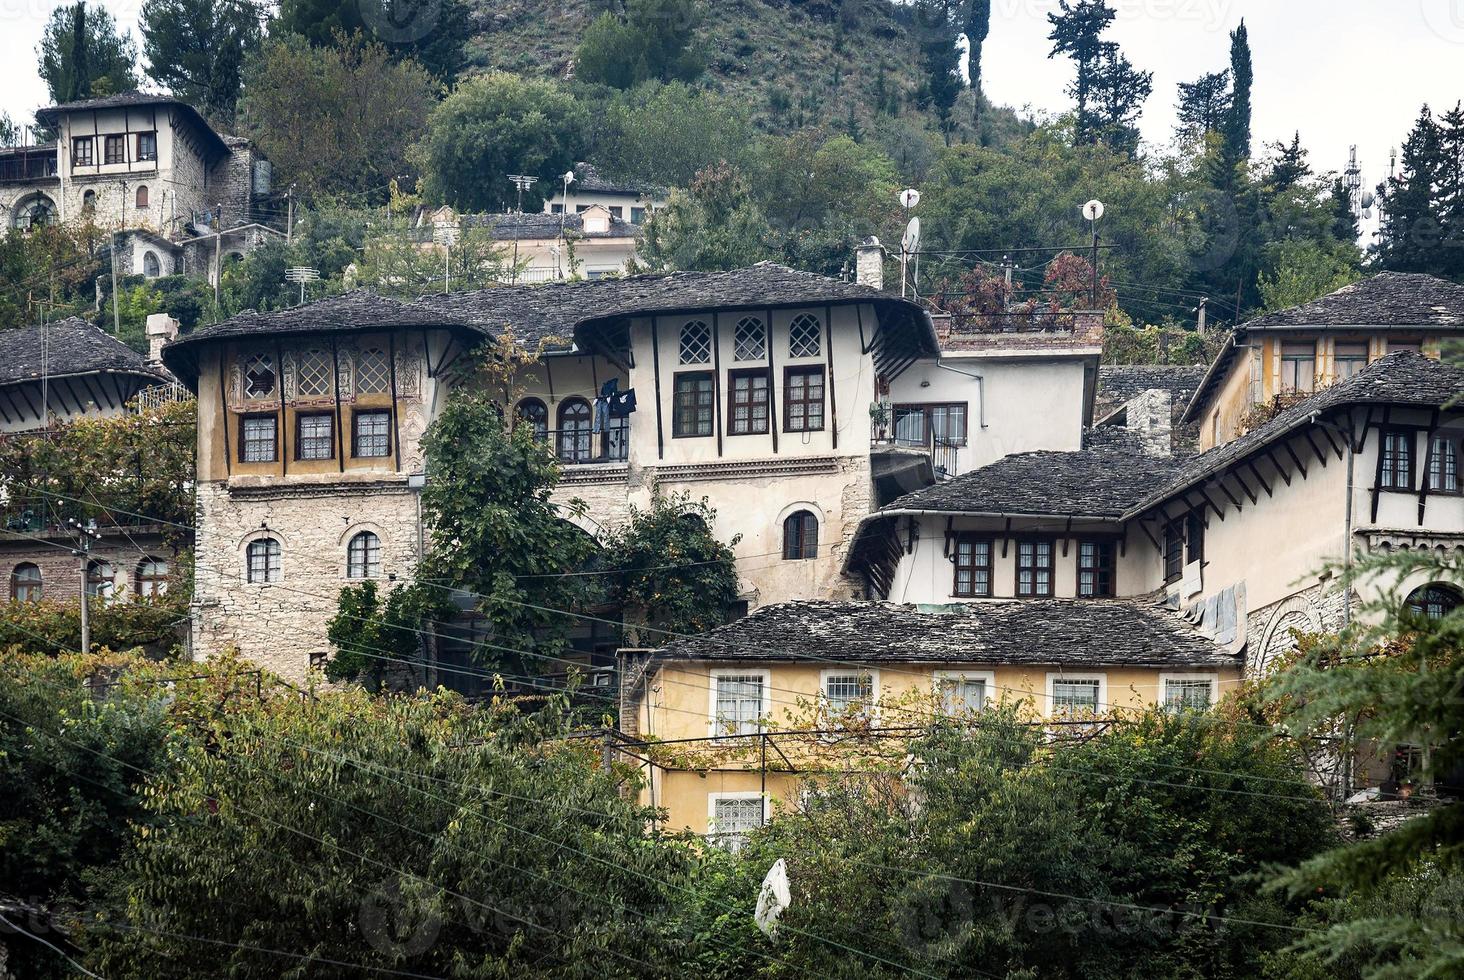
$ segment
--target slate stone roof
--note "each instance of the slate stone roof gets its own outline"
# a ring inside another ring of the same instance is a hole
[[[719,272],[683,272],[532,285],[507,286],[427,296],[409,302],[386,298],[362,289],[278,312],[262,313],[246,312],[217,324],[202,327],[164,347],[164,361],[181,379],[193,377],[193,351],[203,342],[229,338],[320,332],[356,332],[389,327],[443,326],[469,329],[492,337],[511,327],[520,339],[532,345],[547,337],[586,344],[585,332],[628,317],[696,310],[768,308],[870,302],[882,313],[906,320],[909,346],[923,356],[935,356],[938,350],[929,318],[918,304],[872,288],[764,262],[746,268]]]
[[[898,498],[876,513],[882,514],[893,511],[927,511],[956,514],[1045,515],[1117,518],[1170,480],[1180,469],[1180,460],[1132,452],[1126,447],[1096,446],[1077,452],[1038,451],[1010,455],[986,466]]]
[[[1097,414],[1101,417],[1109,414],[1145,391],[1158,389],[1168,391],[1177,403],[1183,405],[1187,403],[1206,375],[1207,368],[1203,365],[1100,365],[1097,395]]]
[[[1231,442],[1187,459],[1171,478],[1125,516],[1132,516],[1174,494],[1207,478],[1265,446],[1307,425],[1313,417],[1343,406],[1381,404],[1439,407],[1464,393],[1464,371],[1412,351],[1397,351],[1378,359],[1352,377],[1332,385],[1284,410],[1262,425]]]
[[[230,150],[221,137],[192,105],[165,95],[150,94],[137,91],[129,91],[111,95],[59,104],[36,110],[35,117],[39,124],[54,125],[64,113],[83,111],[96,111],[121,108],[156,106],[167,106],[179,108],[204,135],[216,153],[226,153]]]
[[[629,179],[615,179],[602,176],[591,163],[581,162],[574,165],[575,180],[570,186],[571,198],[576,190],[588,193],[612,193],[635,194],[645,198],[664,198],[667,193],[665,188],[645,182]]]
[[[912,605],[870,601],[797,601],[764,606],[746,617],[696,637],[680,639],[663,647],[659,655],[667,659],[767,662],[810,662],[823,665],[901,663],[945,663],[1079,667],[1239,667],[1242,660],[1202,636],[1179,616],[1150,603],[1125,600],[1032,599],[1028,600],[989,600],[943,606],[940,611],[924,611]]]
[[[461,216],[461,222],[468,227],[483,227],[489,229],[495,240],[553,240],[565,231],[587,239],[614,238],[633,238],[641,234],[638,226],[611,216],[608,230],[601,232],[585,232],[583,214],[499,213],[495,214],[473,214]]]
[[[1365,326],[1369,332],[1393,330],[1439,332],[1464,332],[1464,285],[1424,274],[1385,272],[1355,282],[1309,303],[1258,317],[1239,326],[1216,358],[1186,409],[1184,421],[1196,419],[1208,403],[1210,394],[1226,376],[1247,333]]]
[[[1464,328],[1464,285],[1425,274],[1385,272],[1362,279],[1306,304],[1257,317],[1243,324],[1242,329],[1252,331],[1291,327],[1330,327],[1363,325],[1385,329],[1426,326]]]
[[[74,317],[51,323],[44,329],[38,325],[0,331],[0,385],[24,383],[41,378],[44,359],[47,375],[52,378],[84,374],[108,372],[140,375],[165,381],[164,372],[149,366],[145,357],[88,322]]]

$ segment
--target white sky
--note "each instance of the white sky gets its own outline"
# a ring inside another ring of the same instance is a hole
[[[1371,187],[1385,175],[1390,147],[1399,146],[1423,102],[1442,108],[1464,97],[1464,0],[1111,0],[1119,15],[1110,33],[1137,68],[1154,71],[1154,89],[1141,122],[1147,140],[1167,142],[1173,123],[1176,83],[1227,66],[1229,31],[1244,17],[1249,28],[1254,61],[1253,126],[1256,145],[1288,138],[1298,127],[1316,170],[1341,170],[1350,144],[1358,144],[1365,185]],[[1046,13],[1057,8],[1057,0],[993,0],[992,26],[983,56],[986,91],[994,101],[1046,112],[1062,111],[1069,104],[1063,90],[1072,73],[1068,61],[1048,61]],[[46,0],[0,0],[0,106],[19,122],[47,100],[44,86],[35,72],[35,48],[47,16],[57,4]],[[142,0],[102,0],[123,27],[134,32]]]

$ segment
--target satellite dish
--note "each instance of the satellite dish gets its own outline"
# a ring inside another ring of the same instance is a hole
[[[907,210],[912,209],[917,206],[920,200],[921,196],[919,191],[914,189],[907,189],[900,193],[899,198],[901,205]]]
[[[916,217],[911,217],[901,241],[902,251],[909,253],[917,253],[920,240],[920,219]]]
[[[1090,221],[1095,221],[1101,218],[1104,213],[1104,206],[1100,200],[1092,199],[1085,203],[1082,208],[1082,213],[1085,218]]]
[[[562,178],[566,183],[572,183],[576,179],[573,170],[565,173]]]

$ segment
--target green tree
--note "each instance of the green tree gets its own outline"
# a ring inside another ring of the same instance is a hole
[[[1095,108],[1093,112],[1095,137],[1112,147],[1132,154],[1136,153],[1140,136],[1136,122],[1145,102],[1152,91],[1152,72],[1137,71],[1114,44],[1104,48],[1094,75],[1090,95]]]
[[[1313,174],[1307,159],[1307,151],[1301,146],[1298,130],[1289,144],[1280,142],[1269,145],[1274,154],[1264,181],[1270,193],[1275,194],[1283,193],[1299,185]]]
[[[604,553],[615,568],[605,570],[614,584],[611,592],[631,620],[650,626],[652,631],[634,644],[657,646],[667,633],[702,633],[726,622],[739,594],[733,550],[740,536],[723,545],[714,535],[716,513],[705,500],[693,500],[688,493],[668,497],[657,494],[647,510],[632,505],[627,523],[611,532],[604,544]]]
[[[1059,0],[1059,13],[1047,13],[1047,19],[1052,28],[1048,39],[1054,43],[1048,57],[1066,56],[1074,62],[1077,74],[1067,90],[1076,102],[1075,138],[1078,143],[1092,143],[1098,138],[1098,125],[1092,105],[1092,97],[1105,54],[1111,44],[1100,39],[1117,14],[1107,6],[1107,0],[1080,0],[1074,5],[1067,0]]]
[[[593,593],[588,577],[555,574],[578,571],[596,551],[595,541],[570,520],[582,514],[582,504],[560,506],[550,499],[559,479],[559,463],[528,426],[506,427],[507,403],[499,390],[476,393],[465,389],[454,394],[426,432],[423,442],[431,473],[421,499],[429,546],[420,572],[424,579],[466,590],[492,627],[491,646],[485,646],[480,659],[489,664],[507,664],[529,674],[555,669],[552,660],[565,650],[573,618],[560,611],[582,609]]]
[[[13,147],[20,144],[21,137],[21,128],[6,112],[0,111],[0,147]]]
[[[671,897],[690,875],[691,851],[644,837],[651,813],[621,793],[621,772],[601,768],[598,747],[555,738],[565,732],[562,704],[528,717],[509,709],[470,710],[454,695],[379,698],[359,690],[304,699],[292,693],[199,722],[196,736],[177,749],[169,776],[148,787],[145,818],[167,829],[137,837],[124,863],[107,876],[77,939],[89,967],[101,975],[164,978],[198,976],[277,977],[284,971],[336,979],[386,972],[487,977],[637,973],[648,963],[675,963],[679,951],[664,928]]]
[[[422,236],[410,229],[391,229],[373,234],[367,240],[356,278],[358,283],[382,294],[412,299],[427,293],[442,293],[445,287],[455,292],[489,287],[510,281],[514,270],[510,250],[494,238],[490,228],[471,225],[461,229],[447,256],[438,249],[425,247]]]
[[[1262,694],[1263,702],[1281,710],[1285,725],[1299,732],[1337,733],[1339,717],[1352,719],[1353,739],[1337,747],[1344,754],[1368,745],[1423,747],[1421,771],[1411,775],[1424,787],[1464,766],[1464,698],[1464,605],[1430,604],[1410,597],[1415,586],[1430,582],[1445,597],[1464,586],[1464,559],[1422,550],[1369,555],[1342,572],[1343,587],[1366,583],[1373,597],[1361,603],[1344,632],[1319,638],[1297,665],[1276,675]],[[1298,939],[1295,950],[1317,967],[1334,969],[1343,959],[1352,969],[1334,976],[1452,976],[1464,968],[1464,926],[1458,915],[1457,896],[1464,892],[1464,804],[1454,798],[1427,809],[1388,832],[1311,858],[1276,880],[1273,886],[1293,896],[1322,896],[1316,915],[1326,928]],[[1443,899],[1448,914],[1419,917],[1416,912]]]
[[[278,19],[271,28],[271,36],[297,35],[320,48],[362,46],[356,35],[363,36],[366,45],[384,47],[394,59],[413,62],[443,84],[453,83],[464,64],[463,42],[472,35],[468,6],[461,0],[281,0]],[[384,97],[381,104],[390,104]]]
[[[1267,312],[1287,309],[1314,300],[1361,278],[1355,247],[1345,245],[1328,247],[1308,239],[1292,239],[1270,247],[1272,272],[1261,274],[1258,286],[1263,308]]]
[[[68,6],[59,6],[54,9],[43,31],[38,50],[40,76],[46,83],[52,101],[58,104],[128,91],[137,87],[135,70],[136,46],[130,35],[119,32],[112,14],[103,5],[89,6],[82,0]]]
[[[429,114],[426,137],[413,150],[413,158],[423,173],[423,191],[431,200],[446,202],[463,211],[503,210],[514,197],[508,174],[557,175],[570,169],[583,147],[587,118],[584,108],[570,94],[554,83],[495,72],[465,81]],[[543,193],[536,190],[525,193],[524,207],[535,211]]]
[[[748,181],[740,172],[723,163],[700,172],[687,191],[674,191],[666,205],[656,210],[645,225],[640,258],[651,270],[723,270],[743,267],[771,257],[773,230],[753,198]]]
[[[967,75],[972,93],[972,126],[978,126],[982,97],[982,53],[984,44],[990,33],[991,0],[966,0],[966,14],[963,31],[967,41],[968,63]]]
[[[1251,133],[1253,66],[1246,25],[1243,19],[1231,34],[1230,75],[1232,83],[1232,91],[1222,130],[1223,146],[1222,161],[1232,169],[1251,156]]]
[[[337,46],[313,48],[300,37],[287,34],[264,45],[246,65],[244,94],[239,104],[239,124],[272,162],[283,183],[294,183],[307,198],[330,193],[355,193],[371,201],[385,200],[388,181],[409,171],[408,148],[425,133],[426,117],[434,104],[435,85],[428,73],[411,60],[393,61],[384,45],[366,40],[364,34],[337,38]]]
[[[1429,107],[1425,105],[1403,145],[1400,172],[1388,178],[1379,189],[1381,220],[1376,247],[1378,259],[1383,268],[1395,271],[1438,273],[1443,271],[1440,244],[1446,235],[1439,214],[1437,189],[1442,182],[1443,134]]]
[[[589,25],[575,54],[576,77],[581,81],[628,89],[648,81],[692,81],[704,71],[706,57],[692,41],[704,17],[699,0],[625,0],[622,17],[607,10]]]
[[[1220,72],[1206,72],[1193,82],[1186,83],[1182,82],[1178,84],[1179,98],[1177,109],[1178,122],[1176,129],[1177,136],[1189,141],[1201,141],[1212,134],[1219,133],[1228,115],[1231,103],[1230,70],[1226,69]]]
[[[195,106],[209,118],[227,126],[232,123],[247,58],[262,43],[261,11],[252,0],[144,0],[139,19],[150,78],[168,88],[176,97]]]
[[[960,54],[957,45],[957,34],[960,30],[950,0],[916,0],[913,15],[918,26],[922,64],[924,75],[918,98],[920,107],[934,114],[948,145],[954,129],[953,110],[963,85],[959,71]]]
[[[667,186],[687,187],[700,171],[723,162],[739,167],[746,163],[758,143],[746,108],[728,99],[678,82],[667,84],[649,83],[617,95],[606,106],[597,125],[591,129],[592,157],[605,173]]]
[[[368,580],[358,585],[343,587],[338,598],[337,613],[327,622],[327,638],[336,653],[325,665],[325,675],[331,680],[359,681],[375,692],[390,681],[393,688],[411,690],[418,686],[412,667],[423,662],[422,646],[430,621],[447,613],[442,591],[420,583],[388,586],[384,596],[380,595],[376,582]]]

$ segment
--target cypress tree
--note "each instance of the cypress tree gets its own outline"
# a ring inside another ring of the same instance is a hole
[[[1379,187],[1382,216],[1377,248],[1379,259],[1385,270],[1438,273],[1443,271],[1439,246],[1443,241],[1444,230],[1436,209],[1443,161],[1443,133],[1426,104],[1403,146],[1400,175],[1390,177]]]
[[[1464,104],[1456,103],[1455,107],[1443,115],[1439,120],[1440,142],[1436,213],[1443,232],[1440,266],[1445,275],[1455,278],[1464,278]]]
[[[991,0],[968,0],[967,13],[964,28],[968,46],[968,79],[972,94],[972,126],[978,128],[981,102],[982,64],[982,48],[990,32]]]
[[[1227,153],[1236,162],[1249,160],[1251,153],[1251,93],[1253,77],[1252,61],[1247,29],[1243,19],[1236,30],[1231,33],[1231,58],[1230,73],[1232,81],[1232,94],[1224,133]]]
[[[1074,6],[1066,0],[1060,0],[1060,13],[1049,13],[1047,17],[1052,28],[1048,38],[1054,43],[1048,59],[1061,55],[1069,57],[1075,63],[1076,75],[1067,92],[1075,99],[1076,107],[1075,142],[1079,144],[1090,144],[1097,141],[1099,135],[1094,112],[1091,105],[1105,53],[1111,43],[1102,41],[1101,36],[1116,16],[1115,11],[1107,7],[1106,0],[1081,0]]]
[[[1179,100],[1177,107],[1178,124],[1175,132],[1182,138],[1200,139],[1219,131],[1225,123],[1231,104],[1230,81],[1230,70],[1206,73],[1193,82],[1178,84]]]

